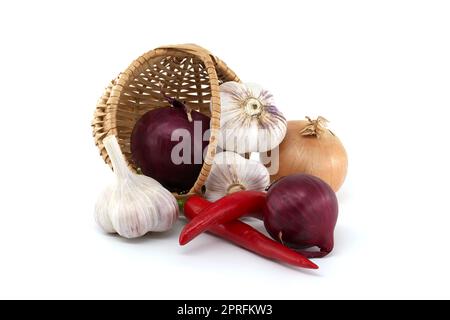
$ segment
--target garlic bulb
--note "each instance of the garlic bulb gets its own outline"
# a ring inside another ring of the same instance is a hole
[[[225,150],[233,151],[238,153],[259,152],[263,152],[271,150],[280,144],[286,133],[287,124],[285,118],[274,104],[272,93],[255,84],[243,84],[231,81],[224,83],[220,86],[221,112],[221,124],[219,140],[219,147]]]
[[[165,231],[170,229],[178,218],[178,205],[174,196],[160,185],[157,181],[147,176],[135,174],[129,170],[119,145],[115,136],[109,136],[102,141],[105,147],[111,160],[117,179],[115,183],[104,190],[98,199],[95,209],[95,218],[98,224],[108,233],[117,233],[126,238],[134,238],[142,236],[151,231]]]
[[[206,189],[205,194],[205,198],[211,201],[215,201],[230,193],[245,190],[263,191],[270,184],[270,177],[267,169],[260,162],[245,158],[233,152],[223,152],[216,154],[214,159],[211,171],[205,184]]]

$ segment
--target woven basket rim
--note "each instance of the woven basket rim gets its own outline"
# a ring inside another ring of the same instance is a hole
[[[117,117],[118,107],[121,95],[126,85],[145,69],[152,60],[158,57],[182,55],[192,56],[200,60],[203,64],[208,75],[209,87],[211,94],[211,103],[210,136],[209,143],[202,167],[199,175],[196,181],[187,194],[180,194],[174,193],[179,199],[195,193],[199,194],[210,172],[213,160],[216,153],[220,123],[220,98],[219,79],[216,68],[219,68],[226,77],[235,81],[240,81],[234,72],[228,68],[226,64],[207,50],[195,44],[183,44],[179,45],[169,45],[156,48],[145,53],[133,61],[116,79],[111,82],[98,102],[92,125],[95,142],[100,150],[105,162],[110,164],[109,157],[105,153],[102,140],[110,135],[116,135],[118,138],[119,129],[114,125],[105,132],[104,123],[104,116],[109,113],[113,123]],[[125,157],[130,168],[133,168],[131,162]]]

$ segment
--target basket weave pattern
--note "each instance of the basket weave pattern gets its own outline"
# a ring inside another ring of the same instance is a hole
[[[184,102],[191,108],[211,117],[211,132],[209,144],[204,163],[199,176],[189,193],[200,193],[210,171],[212,162],[216,151],[218,131],[220,127],[220,103],[219,84],[228,81],[240,81],[236,75],[226,64],[203,48],[192,44],[161,47],[146,53],[134,61],[127,69],[111,82],[98,102],[92,123],[94,139],[105,162],[112,166],[102,141],[107,135],[116,135],[123,153],[131,169],[136,170],[131,159],[130,142],[130,137],[135,124],[140,117],[149,110],[169,106],[161,92],[161,87],[170,96]]]

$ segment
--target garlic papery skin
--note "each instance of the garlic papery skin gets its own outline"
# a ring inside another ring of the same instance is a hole
[[[221,111],[221,126],[218,144],[222,149],[236,152],[241,154],[251,152],[265,152],[273,149],[279,145],[284,138],[287,127],[287,123],[285,118],[275,105],[272,94],[257,84],[244,84],[232,81],[223,83],[220,87]]]
[[[110,233],[115,233],[115,230],[112,224],[111,220],[109,216],[109,205],[111,194],[113,190],[112,186],[109,186],[102,192],[98,198],[95,208],[95,218],[96,222],[100,225],[105,232]]]
[[[109,136],[102,141],[111,160],[112,165],[117,178],[115,183],[104,190],[98,199],[95,209],[95,218],[98,224],[108,233],[117,233],[121,236],[127,238],[135,238],[140,237],[150,232],[160,232],[169,230],[177,220],[178,214],[178,205],[174,196],[154,179],[143,175],[138,175],[132,172],[128,167],[119,145],[115,136]]]
[[[228,194],[240,191],[247,190],[264,191],[270,182],[270,177],[267,168],[258,161],[250,159],[246,159],[238,154],[225,151],[215,155],[210,173],[206,181],[205,186],[206,190],[204,196],[210,201],[215,201]]]

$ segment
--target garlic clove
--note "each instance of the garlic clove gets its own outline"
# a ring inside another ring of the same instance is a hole
[[[212,168],[205,185],[206,189],[205,194],[205,198],[211,201],[215,201],[228,194],[239,191],[246,190],[264,191],[270,182],[270,177],[267,169],[260,162],[250,159],[246,159],[238,154],[226,151],[216,154],[214,159]]]
[[[128,169],[126,162],[118,144],[117,139],[113,136],[105,138],[103,142],[110,157],[117,179],[116,183],[106,189],[100,196],[95,209],[95,216],[98,223],[105,231],[111,233],[115,232],[126,238],[134,238],[142,236],[149,232],[155,232],[166,231],[170,229],[176,221],[178,216],[178,205],[174,196],[160,184],[155,180],[147,176],[135,174]]]
[[[147,198],[148,203],[153,202],[155,207],[155,211],[150,215],[154,220],[149,231],[162,232],[170,230],[173,225],[176,221],[178,217],[178,209],[179,209],[178,204],[174,196],[166,189],[155,180],[148,180],[146,176],[142,175],[137,177],[142,180],[142,184],[147,186],[142,188],[151,191],[144,194]],[[177,213],[177,214],[164,215],[165,211]],[[165,210],[161,210],[162,207]],[[156,188],[153,186],[157,186]]]
[[[243,90],[244,87],[240,85],[240,83],[232,81],[229,81],[224,83],[220,85],[220,91],[221,105],[229,105],[234,103],[237,101],[241,100],[244,95],[245,97],[245,93]]]
[[[286,120],[282,114],[275,106],[272,94],[267,90],[256,84],[243,84],[235,82],[227,82],[220,85],[221,109],[221,125],[219,137],[219,146],[223,149],[240,153],[269,151],[279,145],[285,136],[287,125]]]
[[[254,97],[258,100],[263,100],[265,101],[267,105],[274,105],[273,96],[269,91],[266,90],[260,85],[256,83],[245,83],[245,86],[248,92],[248,94]]]
[[[155,210],[151,201],[147,203],[143,201],[146,197],[145,193],[137,188],[131,192],[129,187],[123,186],[116,191],[113,197],[121,200],[117,201],[111,202],[110,211],[110,215],[112,223],[117,233],[121,236],[127,238],[134,238],[143,236],[150,231],[154,223],[152,218],[152,214]]]
[[[128,238],[135,238],[140,237],[150,232],[161,232],[169,230],[176,221],[178,213],[178,206],[176,201],[172,194],[155,181],[143,175],[135,175],[122,182],[122,187],[117,189],[113,197],[115,199],[121,199],[118,201],[112,201],[109,207],[112,224],[117,233],[123,237]]]
[[[115,233],[115,230],[112,224],[111,220],[109,216],[109,210],[110,196],[112,191],[112,187],[107,187],[100,195],[96,203],[95,209],[95,213],[94,217],[96,222],[100,225],[105,232],[110,233]]]

